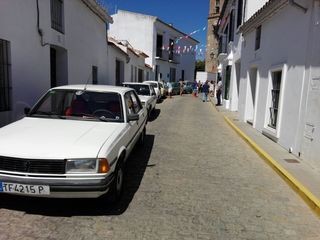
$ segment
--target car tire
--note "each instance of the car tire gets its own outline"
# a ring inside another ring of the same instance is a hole
[[[122,159],[121,158],[116,167],[114,180],[113,180],[111,188],[111,201],[114,202],[118,202],[121,198],[123,192],[124,178],[124,163]]]
[[[146,129],[145,126],[139,138],[138,144],[139,146],[143,146],[145,141],[146,135]]]

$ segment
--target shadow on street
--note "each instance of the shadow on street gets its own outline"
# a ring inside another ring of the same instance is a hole
[[[159,109],[154,109],[151,113],[151,114],[148,120],[150,122],[155,121],[159,116],[161,112],[161,110]]]
[[[120,201],[114,204],[107,196],[96,199],[58,199],[36,198],[20,196],[8,195],[4,194],[0,195],[0,208],[26,212],[28,214],[34,214],[50,216],[60,216],[64,217],[79,216],[93,216],[116,215],[120,215],[125,212],[132,200],[140,185],[146,169],[148,167],[148,163],[154,143],[155,135],[146,135],[144,147],[135,147],[128,160],[126,167],[126,174],[124,182],[124,190],[123,195]]]

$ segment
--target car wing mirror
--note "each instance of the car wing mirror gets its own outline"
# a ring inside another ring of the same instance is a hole
[[[128,115],[128,121],[138,121],[139,119],[139,115],[137,114],[130,114],[132,115]]]

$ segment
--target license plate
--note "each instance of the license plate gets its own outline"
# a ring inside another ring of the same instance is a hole
[[[13,193],[19,194],[36,195],[48,195],[50,194],[50,190],[49,186],[43,185],[30,185],[24,184],[12,183],[0,182],[0,192]]]

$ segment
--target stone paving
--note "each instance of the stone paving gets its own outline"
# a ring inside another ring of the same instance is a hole
[[[113,239],[231,239],[320,239],[320,224],[319,219],[290,187],[229,128],[220,114],[215,111],[211,103],[204,103],[190,96],[175,97],[159,104],[151,122],[147,126],[147,142],[144,148],[135,149],[127,166],[126,193],[120,203],[112,204],[106,199],[91,200],[81,199],[70,200],[56,199],[34,199],[0,195],[0,240],[15,239],[88,239],[92,240]]]

